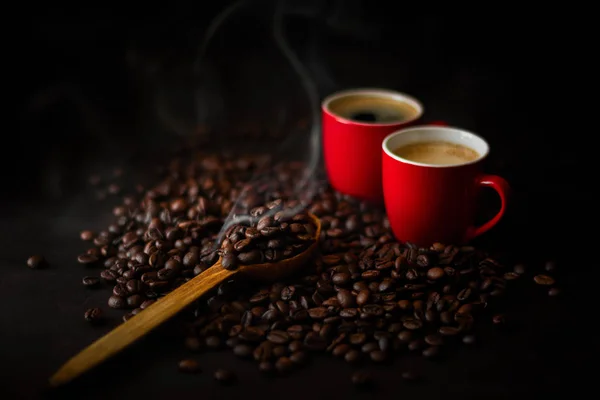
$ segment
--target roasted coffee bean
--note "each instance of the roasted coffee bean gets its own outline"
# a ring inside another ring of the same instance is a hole
[[[270,332],[267,335],[267,340],[275,344],[281,345],[284,344],[288,343],[290,339],[289,335],[286,332],[282,331],[275,330]]]
[[[216,349],[220,348],[222,344],[221,339],[217,336],[210,336],[206,338],[205,343],[207,347],[212,349]]]
[[[222,267],[228,270],[232,270],[237,268],[237,262],[238,260],[236,255],[232,253],[226,253],[228,254],[224,254],[221,260]]]
[[[431,346],[427,348],[422,352],[422,353],[424,357],[429,358],[435,358],[439,356],[440,350],[440,346]]]
[[[294,365],[293,361],[288,357],[282,356],[275,363],[275,367],[279,373],[287,373],[291,371],[293,369]]]
[[[443,326],[439,328],[439,333],[444,336],[452,336],[456,335],[460,332],[459,328],[454,327],[450,326]]]
[[[367,387],[372,385],[373,381],[370,373],[366,371],[356,371],[352,376],[352,382],[355,386],[362,387]]]
[[[88,230],[83,230],[85,231],[81,231],[80,236],[81,240],[86,241],[90,241],[94,239],[94,234],[92,231]]]
[[[91,277],[87,276],[82,279],[82,281],[83,285],[87,287],[94,287],[99,285],[100,281],[100,279],[96,277]]]
[[[77,260],[80,264],[89,265],[93,264],[99,261],[98,257],[94,255],[88,254],[82,254],[77,257]]]
[[[233,352],[236,356],[241,357],[250,357],[253,353],[254,349],[250,346],[245,344],[238,344],[233,348]]]
[[[441,279],[444,275],[445,273],[443,269],[439,267],[432,267],[434,268],[430,268],[427,272],[427,278],[431,280],[436,280]]]
[[[184,344],[187,349],[194,352],[198,351],[202,348],[202,344],[198,338],[194,336],[189,336],[191,337],[186,337]]]
[[[199,363],[195,360],[189,359],[184,359],[179,362],[179,371],[186,373],[196,373],[200,372],[200,367]]]
[[[306,364],[308,360],[308,355],[306,352],[302,351],[296,351],[291,353],[289,357],[293,364],[300,365]]]
[[[556,262],[552,261],[547,261],[544,266],[544,268],[547,272],[551,272],[555,270],[556,268]]]
[[[109,298],[108,303],[109,307],[116,309],[120,309],[125,308],[126,304],[126,300],[122,297],[113,295]]]
[[[87,310],[86,310],[84,314],[84,319],[89,322],[93,324],[98,324],[104,321],[104,315],[101,309],[99,308],[91,308]]]
[[[214,376],[216,381],[222,384],[230,384],[234,382],[235,380],[235,374],[232,372],[228,370],[224,369],[217,369],[215,372]]]
[[[541,275],[536,275],[534,278],[535,283],[539,285],[549,286],[554,285],[555,281],[553,278],[547,275],[539,274]]]
[[[114,286],[112,292],[114,296],[122,297],[126,297],[130,294],[125,286],[126,285],[118,284]]]
[[[142,310],[145,309],[151,305],[156,301],[154,300],[145,300],[140,306],[140,307]]]
[[[476,340],[474,335],[465,335],[462,340],[464,344],[471,344],[475,343]]]
[[[267,361],[263,361],[259,363],[258,368],[261,373],[263,373],[267,374],[273,372],[274,368],[273,364],[271,362]]]
[[[401,375],[402,379],[403,379],[406,381],[415,381],[419,379],[419,377],[415,372],[411,371],[403,371]]]
[[[39,255],[35,255],[30,257],[29,257],[27,261],[27,266],[32,269],[41,269],[46,267],[47,266],[47,262],[43,256]]]
[[[548,295],[552,297],[557,296],[559,295],[561,291],[560,290],[559,288],[552,288],[548,290]]]

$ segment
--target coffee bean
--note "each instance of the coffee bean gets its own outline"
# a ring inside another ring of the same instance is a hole
[[[263,373],[267,374],[273,372],[274,368],[273,364],[271,362],[267,361],[263,361],[259,363],[258,367],[260,372]]]
[[[93,255],[87,254],[82,254],[77,257],[77,261],[82,264],[86,265],[90,265],[95,263],[99,261],[98,257]]]
[[[237,258],[235,254],[231,253],[224,254],[221,260],[222,267],[228,270],[232,270],[236,268],[237,268]]]
[[[401,375],[402,379],[403,379],[406,381],[415,381],[419,379],[419,377],[415,372],[411,371],[403,371]]]
[[[336,357],[343,357],[351,349],[349,345],[347,344],[339,344],[333,349],[332,354]]]
[[[439,356],[440,350],[440,346],[433,346],[426,348],[422,353],[424,357],[429,358],[434,358],[438,356]]]
[[[200,372],[200,366],[198,362],[194,360],[190,359],[185,359],[180,361],[178,367],[179,367],[179,371],[186,373],[196,373]]]
[[[86,241],[90,241],[94,239],[94,234],[92,231],[88,230],[85,230],[81,232],[80,235],[81,240]]]
[[[355,386],[362,387],[367,387],[372,385],[373,381],[370,373],[366,371],[356,371],[352,376],[352,382]]]
[[[278,371],[280,373],[287,373],[293,369],[294,364],[290,358],[283,356],[282,355],[275,363],[275,367]]]
[[[254,350],[251,346],[244,344],[238,344],[233,348],[233,352],[236,356],[241,357],[248,357],[252,355]]]
[[[109,298],[108,302],[108,306],[115,309],[120,309],[125,308],[126,304],[126,300],[122,297],[114,295]]]
[[[465,335],[462,340],[463,340],[463,343],[467,344],[471,344],[475,343],[476,340],[474,335]]]
[[[156,301],[154,300],[145,300],[140,306],[140,307],[142,310],[145,309],[151,305]]]
[[[554,285],[555,281],[553,278],[547,275],[539,274],[541,275],[536,275],[534,278],[535,283],[539,285],[549,286]]]
[[[514,266],[514,272],[520,275],[523,275],[526,271],[525,265],[521,264],[518,264]]]
[[[87,310],[86,309],[84,316],[85,320],[93,324],[98,324],[102,322],[103,322],[104,318],[103,311],[99,308],[91,308]]]
[[[288,343],[290,339],[289,335],[286,332],[282,331],[275,330],[270,332],[267,335],[267,340],[275,344],[279,344],[279,345]]]
[[[297,365],[301,365],[305,364],[308,360],[308,356],[306,352],[300,351],[296,351],[291,353],[289,357],[289,358],[292,362],[292,363]]]
[[[208,348],[217,349],[221,347],[221,339],[217,336],[210,336],[206,338],[205,343]]]
[[[136,308],[140,307],[144,300],[144,298],[137,294],[135,294],[128,297],[127,298],[127,304],[129,308]]]
[[[460,331],[458,328],[450,326],[443,326],[439,328],[439,333],[444,336],[452,336],[457,335]]]
[[[382,350],[373,350],[375,351],[371,351],[369,355],[370,355],[371,360],[375,362],[382,362],[386,360],[387,358],[387,354]]]
[[[100,282],[99,278],[86,276],[82,280],[83,285],[87,287],[94,287],[98,286]]]
[[[432,346],[438,346],[443,344],[443,341],[441,336],[436,334],[432,334],[425,336],[425,338],[424,339],[426,343]]]
[[[559,288],[552,288],[548,290],[548,295],[552,297],[557,296],[559,295],[561,291],[560,290]]]
[[[202,347],[202,344],[198,338],[194,336],[186,337],[186,338],[184,342],[185,347],[189,350],[195,352],[199,351]]]
[[[360,361],[362,357],[360,352],[357,350],[352,349],[347,352],[344,357],[345,361],[349,363],[356,363]]]
[[[36,255],[29,257],[27,261],[27,266],[32,269],[41,269],[47,267],[48,264],[44,257],[40,255]]]
[[[544,268],[547,272],[551,272],[555,270],[556,268],[556,262],[552,261],[548,261],[547,263],[546,261]]]

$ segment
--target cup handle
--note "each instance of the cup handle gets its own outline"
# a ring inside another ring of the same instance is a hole
[[[476,183],[479,186],[492,188],[498,193],[501,203],[500,209],[495,216],[485,223],[477,227],[471,227],[467,235],[467,240],[470,240],[486,232],[497,224],[501,219],[505,213],[511,189],[507,181],[501,176],[484,174],[478,177]]]

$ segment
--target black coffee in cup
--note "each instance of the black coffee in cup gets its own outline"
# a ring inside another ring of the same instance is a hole
[[[368,123],[397,123],[406,122],[418,118],[420,114],[420,110],[410,103],[402,99],[391,96],[371,94],[351,94],[331,101],[329,108],[332,112],[343,118],[354,121]]]

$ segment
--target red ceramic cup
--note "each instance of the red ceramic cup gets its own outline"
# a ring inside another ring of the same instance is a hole
[[[375,202],[383,202],[383,191],[381,177],[381,145],[384,138],[390,133],[419,122],[423,114],[423,107],[419,101],[408,95],[393,91],[381,89],[354,89],[335,93],[329,96],[322,101],[322,122],[324,161],[329,181],[333,188],[340,192],[357,197],[364,200]],[[352,118],[352,113],[369,108],[369,100],[374,103],[392,101],[398,103],[408,111],[402,119],[381,122],[361,122]]]
[[[505,212],[510,190],[508,183],[502,177],[481,173],[481,164],[489,152],[489,147],[485,140],[470,132],[458,128],[431,126],[419,126],[398,131],[387,136],[382,143],[382,173],[385,204],[387,214],[393,233],[398,240],[428,246],[435,242],[450,244],[464,243],[487,231],[499,222]],[[471,161],[450,165],[427,164],[413,161],[400,157],[393,152],[406,144],[439,141],[463,145],[477,152],[478,157]],[[474,226],[474,221],[478,191],[484,187],[490,187],[497,192],[501,200],[501,207],[495,216],[481,226]]]

